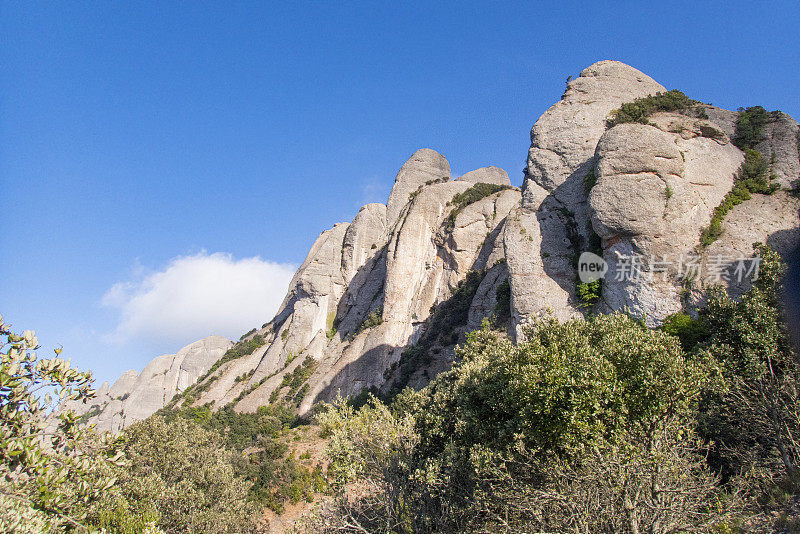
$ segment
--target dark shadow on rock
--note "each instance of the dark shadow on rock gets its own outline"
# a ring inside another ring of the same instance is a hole
[[[373,387],[378,388],[383,384],[384,380],[382,375],[375,376],[377,370],[389,369],[394,358],[399,358],[399,352],[403,349],[386,344],[381,344],[366,351],[355,360],[347,364],[333,377],[328,385],[316,395],[313,402],[328,401],[334,400],[337,396],[348,397],[356,395],[362,391]]]

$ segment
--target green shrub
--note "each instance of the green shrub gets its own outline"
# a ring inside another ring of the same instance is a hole
[[[770,114],[761,106],[753,106],[755,107],[740,108],[737,119],[735,135],[733,141],[734,144],[742,150],[754,149],[760,143],[763,138],[763,130],[765,125],[769,122]]]
[[[313,357],[307,356],[303,362],[292,371],[284,375],[281,384],[274,390],[270,399],[270,403],[276,402],[281,389],[288,386],[289,390],[285,398],[290,399],[297,393],[299,388],[305,383],[317,367],[318,363]]]
[[[459,213],[467,206],[500,191],[511,189],[511,186],[485,183],[476,183],[465,191],[456,195],[449,203],[454,206],[444,222],[444,228],[451,232],[454,228],[456,219]]]
[[[326,338],[331,339],[336,335],[337,331],[336,322],[335,320],[336,316],[336,312],[329,312],[327,316],[326,323],[327,330],[326,333]]]
[[[161,411],[158,415],[171,425],[178,420],[185,420],[202,428],[217,439],[221,448],[231,451],[230,464],[233,468],[235,480],[245,489],[250,500],[266,506],[279,513],[283,510],[285,500],[292,501],[298,494],[303,498],[323,487],[324,483],[318,470],[313,473],[292,458],[287,458],[288,447],[285,442],[289,438],[287,429],[299,422],[291,407],[281,404],[259,407],[255,413],[236,413],[230,405],[214,412],[207,406],[177,410]],[[247,480],[252,484],[244,484],[241,480]]]
[[[687,97],[682,91],[672,90],[667,92],[661,92],[641,98],[629,103],[625,103],[617,110],[613,111],[611,117],[607,121],[607,126],[611,127],[623,123],[637,123],[648,124],[647,118],[657,112],[666,112],[675,111],[686,114],[700,103]]]
[[[706,531],[729,507],[719,501],[713,473],[705,465],[703,451],[690,430],[707,374],[705,366],[685,357],[676,337],[650,329],[622,314],[560,324],[554,320],[541,320],[527,334],[527,341],[516,346],[487,328],[469,335],[451,372],[441,374],[422,392],[404,391],[389,408],[373,397],[359,410],[340,402],[319,418],[329,436],[330,476],[337,491],[321,522],[308,529],[314,532],[337,532],[336,528],[385,533],[476,532],[668,532],[671,524],[685,524],[687,531]],[[352,485],[376,489],[354,498],[344,490]]]
[[[748,292],[737,303],[721,291],[713,291],[708,306],[700,313],[710,332],[710,340],[701,346],[700,355],[717,363],[723,379],[721,386],[708,392],[701,428],[705,437],[715,443],[713,459],[725,475],[734,476],[747,472],[762,472],[765,479],[775,481],[784,477],[796,491],[800,490],[798,467],[800,460],[800,443],[797,439],[800,417],[797,408],[800,403],[800,364],[790,341],[779,303],[784,267],[778,255],[763,244],[755,244],[754,249],[761,259],[759,275]]]
[[[682,312],[669,315],[659,329],[679,338],[684,351],[689,352],[701,341],[707,338],[709,334],[708,328],[702,320],[695,319]]]
[[[623,315],[607,315],[583,320],[574,320],[561,324],[552,319],[541,320],[526,332],[527,340],[516,346],[485,330],[472,333],[466,346],[457,350],[461,361],[450,374],[441,375],[431,384],[418,421],[424,454],[441,454],[451,442],[464,452],[479,444],[503,450],[521,438],[528,448],[566,453],[593,440],[612,440],[633,427],[647,427],[675,414],[688,418],[693,412],[705,375],[703,368],[685,357],[677,339],[665,333],[649,330],[638,321]]]
[[[362,323],[357,330],[357,334],[365,330],[379,325],[383,323],[383,319],[382,315],[383,311],[382,307],[372,311],[367,315]]]
[[[238,532],[247,527],[255,507],[247,501],[248,483],[234,472],[234,455],[225,445],[221,436],[183,418],[176,418],[169,422],[158,416],[154,416],[125,429],[122,449],[130,460],[130,466],[120,478],[121,491],[134,511],[141,513],[154,509],[158,516],[158,525],[167,532],[188,532],[205,533]]]
[[[496,326],[502,326],[506,324],[510,318],[511,314],[511,290],[509,277],[507,278],[497,287],[496,294],[496,303],[494,309],[493,320]]]
[[[593,166],[586,175],[583,180],[584,192],[588,195],[596,183],[597,179]]]
[[[576,292],[581,304],[579,305],[583,308],[591,308],[597,303],[601,295],[602,289],[602,280],[598,279],[588,283],[579,281],[576,286]]]
[[[197,381],[200,383],[209,376],[221,366],[228,362],[251,354],[257,349],[265,344],[265,340],[263,336],[259,335],[255,335],[251,339],[237,342],[223,354],[222,358],[213,364],[207,373]]]
[[[26,529],[39,522],[50,523],[48,531],[59,531],[87,518],[87,506],[99,501],[116,483],[112,470],[125,458],[109,448],[107,440],[98,440],[69,406],[91,401],[94,396],[91,373],[78,371],[66,360],[60,358],[61,349],[55,349],[53,358],[39,358],[35,352],[39,345],[36,335],[29,329],[17,335],[0,315],[0,436],[0,493],[3,504],[15,503],[16,512],[0,511],[0,525],[12,532]],[[68,404],[59,411],[51,413],[53,398]]]

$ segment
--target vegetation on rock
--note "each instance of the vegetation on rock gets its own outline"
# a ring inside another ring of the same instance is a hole
[[[732,208],[751,198],[753,194],[773,194],[780,186],[771,183],[768,164],[758,150],[746,149],[745,158],[740,170],[740,174],[733,188],[725,197],[720,205],[715,208],[710,224],[702,230],[700,240],[702,246],[707,246],[714,242],[722,233],[722,222]]]
[[[444,228],[449,231],[453,230],[455,226],[455,221],[459,213],[467,206],[502,190],[511,189],[511,186],[485,183],[476,183],[462,193],[457,194],[449,203],[453,208],[444,221]]]
[[[458,328],[467,324],[470,306],[479,286],[486,274],[486,270],[468,271],[466,278],[458,284],[452,296],[447,300],[443,302],[435,309],[424,332],[418,341],[403,352],[399,361],[396,365],[389,369],[385,376],[392,379],[392,386],[388,396],[392,397],[407,386],[413,374],[433,361],[434,352],[445,346],[454,345],[458,342],[459,334]]]
[[[765,110],[762,106],[753,106],[755,107],[740,108],[737,120],[735,134],[733,142],[737,147],[744,151],[755,148],[763,139],[763,134],[764,126],[770,121],[770,113]]]
[[[696,109],[701,102],[689,98],[678,89],[665,92],[659,92],[654,95],[650,95],[622,105],[619,109],[613,111],[610,118],[606,122],[609,127],[624,123],[637,123],[648,124],[648,117],[657,112],[677,112],[685,114]],[[696,114],[700,117],[705,114],[705,110],[697,110]]]

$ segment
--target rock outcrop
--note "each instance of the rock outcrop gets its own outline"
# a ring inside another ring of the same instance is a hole
[[[158,357],[139,374],[128,372],[113,386],[101,388],[96,412],[89,413],[101,428],[114,431],[163,407],[175,393],[174,402],[231,406],[238,411],[253,411],[263,405],[282,401],[304,414],[317,402],[372,389],[386,393],[408,385],[419,387],[453,363],[455,345],[487,318],[514,338],[524,335],[525,325],[543,314],[563,319],[625,310],[656,326],[672,313],[699,305],[703,288],[723,282],[734,296],[742,293],[748,282],[704,278],[686,279],[678,261],[693,257],[701,267],[751,254],[754,241],[767,242],[782,254],[798,243],[798,200],[785,190],[769,195],[758,194],[729,210],[717,241],[700,246],[701,233],[737,181],[745,154],[730,141],[735,137],[738,113],[698,103],[686,111],[653,113],[646,122],[609,125],[608,118],[624,103],[663,91],[664,87],[640,71],[616,61],[601,61],[583,70],[558,101],[533,124],[523,189],[514,188],[504,170],[486,166],[452,180],[448,161],[433,149],[419,149],[401,166],[386,204],[365,205],[350,223],[337,224],[319,236],[295,276],[276,317],[251,334],[221,364],[208,371],[231,344],[220,338],[207,338],[171,356]],[[773,112],[757,147],[769,163],[772,182],[784,189],[798,185],[798,123],[783,113]],[[587,285],[578,281],[578,257],[588,250],[603,257],[609,268],[595,302],[586,300]],[[639,258],[639,278],[624,277],[625,258]],[[202,374],[189,395],[179,395]]]
[[[123,374],[110,388],[106,382],[97,389],[96,397],[88,405],[74,405],[68,406],[80,413],[89,414],[91,422],[95,423],[97,430],[116,432],[129,425],[146,418],[165,406],[176,394],[180,394],[193,384],[217,362],[232,345],[231,341],[219,336],[209,336],[184,347],[175,354],[162,355],[149,362],[140,374],[131,369]]]
[[[603,286],[601,311],[626,310],[647,320],[651,327],[682,308],[680,287],[676,282],[677,272],[671,260],[690,255],[698,244],[701,230],[711,218],[713,209],[720,204],[733,185],[735,175],[743,159],[741,152],[733,146],[723,132],[702,119],[693,121],[685,117],[666,115],[652,118],[651,124],[621,124],[610,129],[601,137],[597,147],[596,184],[591,190],[592,228],[603,240],[605,257],[609,264],[609,272]],[[621,269],[629,265],[628,259],[636,256],[648,258],[644,263],[642,277],[622,275]],[[657,268],[651,262],[659,263],[659,272],[652,271]]]

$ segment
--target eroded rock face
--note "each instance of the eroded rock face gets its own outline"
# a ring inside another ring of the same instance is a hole
[[[665,90],[662,86],[640,71],[617,61],[600,61],[583,70],[578,78],[569,82],[561,100],[549,108],[536,122],[531,131],[531,145],[527,156],[526,176],[523,186],[522,210],[505,232],[505,250],[509,266],[515,326],[517,333],[533,317],[548,313],[563,318],[580,315],[576,298],[574,257],[589,243],[591,235],[589,206],[587,200],[587,177],[594,166],[595,149],[600,138],[606,131],[606,120],[612,112],[626,102]]]
[[[342,267],[344,280],[349,283],[364,264],[376,254],[376,250],[385,244],[387,238],[386,217],[386,206],[378,203],[372,203],[363,207],[355,217],[345,233],[342,254]]]
[[[467,173],[456,179],[458,181],[465,181],[471,183],[486,183],[500,185],[511,186],[510,180],[506,171],[497,167],[491,166],[474,170]]]
[[[800,200],[780,190],[772,195],[755,195],[749,200],[733,208],[723,221],[723,234],[702,253],[702,272],[707,274],[698,281],[698,289],[705,289],[714,285],[723,285],[732,297],[738,298],[751,286],[750,281],[746,277],[741,279],[736,271],[740,258],[748,259],[753,257],[754,253],[752,245],[756,243],[764,243],[786,258],[800,243]],[[694,303],[702,305],[701,290],[692,295],[698,299]],[[716,268],[710,268],[710,264],[716,262],[724,265],[718,272]],[[749,271],[751,264],[747,260],[744,265]],[[716,272],[723,273],[718,279]]]
[[[778,111],[771,114],[772,118],[765,127],[764,138],[756,147],[769,163],[776,182],[782,187],[789,188],[795,187],[800,173],[800,160],[798,154],[798,144],[800,140],[800,127],[797,121],[788,115]]]
[[[733,146],[720,128],[704,120],[664,114],[651,121],[653,125],[622,124],[608,130],[601,138],[597,147],[596,183],[590,194],[593,227],[604,243],[604,257],[609,263],[609,272],[603,286],[601,310],[605,311],[626,310],[654,325],[682,309],[681,294],[673,264],[664,264],[688,255],[698,246],[701,229],[710,221],[714,209],[733,186],[735,175],[743,159],[741,152]],[[634,255],[651,259],[644,263],[642,277],[627,272]],[[667,267],[669,272],[656,272]]]
[[[591,167],[596,145],[606,128],[605,122],[610,113],[626,102],[665,90],[665,88],[643,73],[625,64],[615,61],[600,61],[583,70],[578,78],[569,82],[562,98],[542,115],[531,130],[531,145],[529,149],[523,206],[528,208],[531,203],[527,191],[530,181],[553,193],[562,203],[575,204],[583,197],[582,180]]]

